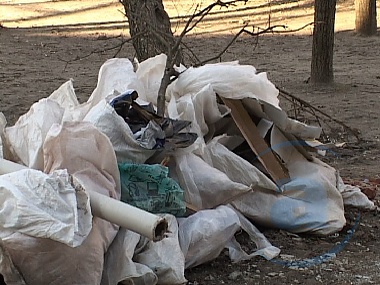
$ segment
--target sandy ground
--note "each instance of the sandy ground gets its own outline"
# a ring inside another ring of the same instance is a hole
[[[9,1],[0,2],[0,71],[0,111],[6,115],[9,124],[13,124],[21,114],[25,113],[34,102],[49,95],[68,79],[73,78],[77,95],[82,102],[87,99],[96,85],[98,70],[105,60],[115,56],[133,59],[134,53],[132,45],[128,42],[118,51],[121,42],[128,37],[128,30],[123,13],[123,7],[116,1]],[[309,78],[312,37],[312,26],[295,33],[273,33],[257,38],[245,35],[239,38],[220,59],[224,61],[238,60],[242,63],[254,65],[259,71],[266,71],[270,80],[279,87],[302,99],[358,131],[362,140],[358,142],[338,124],[327,119],[323,124],[327,136],[335,141],[347,143],[343,148],[335,149],[334,155],[326,157],[326,161],[335,166],[344,178],[352,178],[360,181],[379,178],[380,110],[380,37],[359,37],[353,32],[354,24],[353,1],[338,1],[334,58],[335,85],[315,87],[306,83]],[[362,213],[360,226],[346,248],[334,260],[303,270],[291,269],[258,259],[235,265],[230,264],[225,255],[210,263],[188,271],[186,275],[191,284],[332,284],[380,284],[378,273],[380,268],[379,217],[377,213]],[[185,39],[186,44],[201,61],[210,58],[219,52],[245,23],[264,28],[270,25],[286,25],[288,30],[294,30],[313,21],[313,1],[265,1],[261,0],[236,7],[234,12],[228,13],[218,9]],[[347,228],[337,235],[321,238],[306,236],[296,237],[280,231],[263,229],[266,236],[285,253],[300,259],[322,254],[344,238]],[[197,1],[163,1],[173,21],[173,28],[178,34],[185,20],[180,16],[191,14]],[[355,210],[347,209],[348,228],[354,225]],[[289,105],[281,98],[284,109],[289,109]],[[188,58],[186,64],[190,65],[195,62]],[[210,1],[202,1],[205,6]]]

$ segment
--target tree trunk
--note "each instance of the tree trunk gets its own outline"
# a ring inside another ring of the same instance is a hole
[[[355,29],[358,34],[368,36],[375,35],[377,31],[376,8],[376,0],[355,0]]]
[[[333,59],[334,37],[335,16],[336,0],[315,0],[314,25],[312,50],[311,73],[310,82],[316,84],[322,83],[325,84],[332,83],[334,79],[333,74]]]
[[[168,55],[170,48],[174,45],[175,39],[171,30],[171,26],[170,19],[163,6],[162,0],[120,0],[124,7],[128,19],[130,34],[133,39],[132,42],[137,55],[138,60],[141,61],[159,54],[164,53]],[[176,62],[180,63],[181,57],[179,52]]]

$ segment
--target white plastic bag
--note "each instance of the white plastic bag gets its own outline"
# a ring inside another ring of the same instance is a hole
[[[188,268],[194,267],[214,259],[219,256],[223,249],[229,247],[230,257],[234,262],[248,259],[259,255],[269,259],[273,258],[279,254],[280,250],[272,246],[262,234],[246,219],[231,208],[227,206],[220,206],[215,209],[209,210],[202,210],[186,218],[182,218],[178,219],[179,223],[179,239],[182,250],[185,256],[185,267]],[[235,240],[234,234],[241,229],[244,229],[255,243],[258,249],[249,255],[241,249],[240,244]]]

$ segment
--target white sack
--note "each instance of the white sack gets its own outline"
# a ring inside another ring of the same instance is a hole
[[[140,98],[145,101],[149,102],[155,105],[157,104],[157,100],[159,88],[161,84],[161,81],[164,75],[164,71],[165,69],[167,56],[165,54],[161,54],[154,57],[149,58],[142,62],[138,64],[138,67],[136,71],[136,75],[145,88],[145,94],[138,93]]]
[[[87,101],[65,115],[65,120],[72,121],[82,121],[83,119],[90,110],[102,100],[106,98],[110,99],[126,91],[131,89],[135,90],[144,97],[145,91],[143,84],[138,79],[133,69],[132,63],[127,58],[114,58],[106,61],[101,67],[99,71],[97,86]]]
[[[62,107],[66,109],[73,109],[79,105],[79,104],[73,85],[73,79],[71,79],[64,83],[49,96],[48,98],[55,101]]]
[[[317,234],[326,235],[339,231],[345,224],[343,200],[341,195],[336,186],[336,170],[315,158],[313,162],[307,161],[285,138],[278,129],[274,128],[272,132],[271,141],[271,145],[284,162],[290,174],[291,181],[282,186],[282,193],[277,193],[258,189],[236,200],[231,204],[247,217],[258,223],[268,226],[287,230],[296,233],[308,232]]]
[[[157,104],[158,93],[164,73],[167,58],[166,54],[160,54],[153,57],[149,58],[140,63],[137,63],[137,67],[136,74],[139,80],[141,81],[145,88],[146,93],[138,96],[143,100],[151,103],[155,105]],[[186,69],[183,65],[178,66],[180,67],[174,66],[174,67],[177,72],[181,72]]]
[[[256,189],[257,187],[266,189],[276,191],[278,188],[275,183],[271,180],[254,166],[250,163],[241,157],[237,155],[218,142],[221,137],[216,137],[207,144],[207,148],[211,157],[213,166],[214,167],[227,175],[232,181],[243,184],[252,188]]]
[[[8,252],[5,248],[0,238],[0,274],[3,276],[5,284],[12,285],[26,285],[25,281],[22,276],[14,265]]]
[[[173,119],[177,119],[189,121],[191,122],[191,128],[187,131],[196,133],[199,137],[203,137],[208,134],[211,126],[229,113],[229,110],[220,105],[220,107],[217,103],[216,95],[210,84],[208,84],[202,88],[195,94],[187,94],[177,99],[173,95],[167,107],[168,116]]]
[[[64,110],[57,102],[50,99],[43,99],[32,105],[32,106],[28,112],[20,117],[14,126],[8,127],[6,129],[6,137],[7,141],[11,146],[16,157],[20,160],[22,164],[34,169],[43,170],[43,163],[42,147],[47,133],[52,125],[56,123],[61,123],[64,114]]]
[[[61,285],[86,284],[100,284],[104,262],[104,255],[117,233],[119,227],[99,218],[94,217],[91,231],[82,244],[77,247],[73,248],[51,239],[31,237],[20,233],[10,233],[2,238],[4,246],[9,253],[13,261],[28,285],[53,284]],[[47,135],[43,148],[45,165],[43,170],[48,173],[52,173],[57,169],[66,169],[81,185],[87,191],[94,191],[118,199],[120,198],[120,181],[116,158],[109,139],[89,123],[81,122],[66,123],[53,125]],[[85,206],[80,204],[81,209]],[[34,220],[29,215],[29,219]]]
[[[5,117],[3,113],[1,111],[0,114],[0,158],[4,158],[5,153],[4,147],[5,149],[5,129],[7,122]]]
[[[133,261],[146,265],[157,275],[158,279],[157,284],[163,284],[167,285],[182,284],[187,282],[184,276],[185,264],[185,259],[179,244],[178,228],[177,219],[172,215],[166,213],[163,217],[168,221],[168,230],[167,237],[160,241],[156,242],[151,241],[144,237],[142,237],[134,256]]]
[[[39,285],[43,284],[56,285],[72,285],[95,284],[100,284],[101,276],[103,268],[103,257],[112,239],[108,239],[111,233],[115,233],[114,228],[107,222],[98,218],[94,218],[92,230],[89,235],[80,246],[73,248],[64,244],[48,239],[36,238],[16,232],[6,237],[2,238],[4,246],[9,253],[15,266],[23,276],[26,284],[31,285]],[[7,281],[9,276],[4,276]]]
[[[121,228],[113,241],[106,254],[102,277],[101,285],[116,285],[120,282],[121,284],[142,285],[153,285],[157,284],[158,278],[148,266],[135,262],[132,259],[134,255],[135,249],[140,240],[140,235],[134,232]]]
[[[272,245],[262,233],[245,217],[238,211],[236,209],[232,208],[239,219],[241,227],[249,236],[251,240],[255,243],[257,250],[249,254],[245,252],[235,238],[232,238],[230,242],[227,246],[229,250],[229,256],[233,262],[238,262],[244,260],[248,260],[256,256],[261,256],[269,260],[274,258],[279,255],[280,249]]]
[[[203,209],[212,208],[227,203],[234,198],[238,196],[251,191],[251,187],[231,181],[226,174],[212,167],[199,157],[191,152],[187,154],[179,155],[175,155],[176,165],[176,172],[180,186],[185,190],[185,200],[199,210]]]
[[[71,184],[70,178],[66,170],[58,170],[49,175],[37,170],[30,169],[26,169],[0,176],[0,191],[2,194],[0,198],[0,236],[7,232],[18,232],[26,234],[30,236],[50,239],[61,242],[73,247],[79,246],[90,232],[92,224],[92,218],[88,195],[82,191],[76,191]]]
[[[270,103],[279,109],[278,91],[273,84],[268,80],[265,72],[256,74],[256,70],[253,66],[247,65],[239,65],[238,62],[228,62],[226,63],[207,64],[198,68],[191,67],[182,73],[173,83],[169,85],[166,94],[168,98],[174,97],[178,98],[187,94],[194,94],[210,83],[215,93],[223,97],[233,99],[254,98]]]
[[[135,90],[144,98],[145,90],[143,84],[139,81],[135,72],[134,72],[132,63],[128,59],[124,58],[114,58],[112,59],[108,59],[101,67],[99,71],[98,81],[97,86],[91,95],[87,102],[91,103],[92,107],[99,103],[103,99],[110,95],[112,96],[116,91],[120,94],[130,89]]]
[[[185,268],[190,268],[212,260],[219,256],[224,248],[229,247],[230,255],[231,259],[235,262],[248,259],[254,256],[261,255],[270,259],[278,255],[279,249],[272,246],[266,239],[248,220],[244,219],[244,227],[242,224],[239,215],[232,209],[223,205],[215,209],[200,211],[186,218],[182,218],[178,219],[179,223],[179,239],[181,248],[185,256]],[[233,235],[243,227],[256,244],[258,250],[249,255],[243,251]]]
[[[73,115],[73,113],[80,105],[77,98],[73,85],[73,81],[71,78],[70,80],[64,83],[48,97],[48,99],[56,101],[64,110],[64,114],[62,120],[63,121],[70,121],[74,120]]]
[[[118,162],[143,163],[156,152],[154,150],[149,150],[140,146],[138,142],[134,139],[132,131],[122,117],[117,114],[113,107],[108,104],[105,100],[101,100],[95,107],[91,109],[84,119],[85,122],[90,122],[109,138],[115,151]]]

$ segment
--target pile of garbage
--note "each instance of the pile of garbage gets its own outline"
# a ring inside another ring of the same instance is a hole
[[[184,270],[215,259],[226,247],[233,262],[260,256],[270,260],[281,252],[261,234],[254,224],[282,229],[295,233],[309,233],[327,235],[341,230],[345,224],[344,210],[345,204],[372,210],[375,206],[357,187],[344,184],[337,171],[316,157],[325,151],[316,140],[322,129],[289,118],[279,105],[278,91],[264,73],[257,73],[254,67],[233,62],[210,64],[196,68],[177,67],[180,74],[169,86],[166,93],[166,107],[164,119],[155,114],[158,91],[165,68],[166,55],[159,55],[138,64],[136,71],[128,59],[119,58],[106,61],[100,69],[97,86],[86,103],[79,104],[71,80],[65,83],[48,97],[37,102],[12,126],[7,126],[5,116],[0,112],[0,273],[7,284],[105,284],[182,284],[186,282]],[[246,253],[233,236],[240,230],[246,231],[256,246]]]

